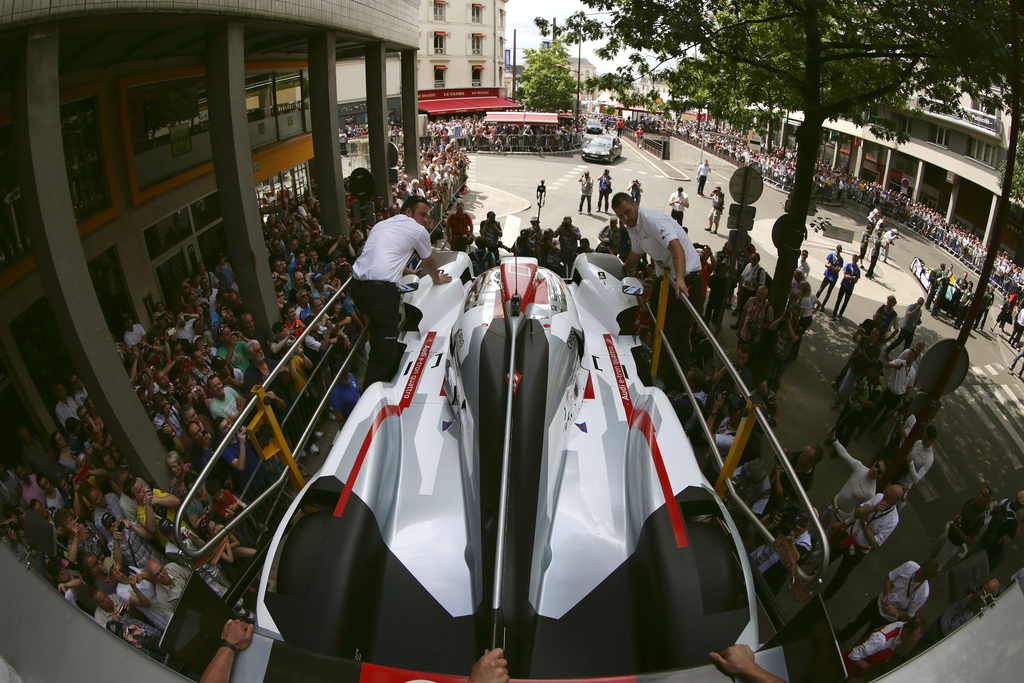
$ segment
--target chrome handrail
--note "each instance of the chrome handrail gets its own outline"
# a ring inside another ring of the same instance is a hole
[[[176,515],[174,523],[174,539],[181,552],[194,559],[201,557],[230,534],[279,488],[283,485],[289,474],[288,468],[284,468],[278,479],[269,485],[256,499],[235,515],[233,519],[211,539],[196,550],[191,550],[185,545],[182,530],[185,514]],[[236,436],[234,425],[243,424],[255,408],[259,397],[253,394],[235,420],[230,433],[224,436],[210,457],[199,476],[196,483],[187,493],[181,504],[179,509],[186,510],[193,501],[200,485],[202,486],[228,446]],[[269,386],[276,378],[280,371],[303,345],[310,332],[340,299],[353,280],[351,274],[319,313],[305,326],[303,331],[291,345],[263,382],[263,386]],[[313,429],[315,420],[311,420],[298,443],[303,445]],[[354,342],[339,373],[346,368],[358,346]],[[329,392],[314,414],[318,416],[329,397]],[[296,448],[295,453],[302,449]]]
[[[753,399],[753,394],[745,384],[706,322],[686,296],[680,298],[705,334],[717,356],[722,359],[725,369],[741,392],[741,396],[749,403],[754,403],[753,413],[775,453],[776,459],[781,465],[797,494],[800,504],[811,519],[811,527],[821,546],[821,562],[813,574],[808,575],[801,567],[797,567],[803,582],[817,585],[823,578],[829,563],[829,541],[806,492],[800,483],[783,447],[775,435],[765,414]],[[771,533],[735,490],[732,480],[728,478],[726,482],[730,497],[753,525],[758,534],[769,544],[774,543],[775,535]],[[682,382],[697,415],[703,416],[703,408],[695,396],[689,384],[663,329],[659,329],[663,350],[668,352],[671,361]],[[702,420],[705,436],[708,440],[710,451],[720,471],[725,467],[705,418]],[[652,320],[658,320],[648,302],[642,302]],[[671,288],[667,295],[674,295]]]

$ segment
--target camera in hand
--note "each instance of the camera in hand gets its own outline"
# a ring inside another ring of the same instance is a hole
[[[113,524],[117,521],[115,516],[109,512],[104,512],[101,516],[101,523],[104,529],[110,529]]]

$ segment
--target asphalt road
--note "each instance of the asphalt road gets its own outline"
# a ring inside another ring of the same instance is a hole
[[[922,562],[961,504],[978,492],[984,482],[992,485],[997,500],[1024,490],[1024,383],[1006,370],[1015,354],[1004,339],[986,331],[998,310],[998,298],[983,332],[973,334],[967,345],[971,368],[962,386],[947,397],[933,422],[939,429],[935,466],[916,488],[890,541],[867,557],[829,607],[835,625],[842,626],[860,610],[869,595],[879,592],[887,571],[910,559]],[[524,226],[537,211],[535,189],[543,178],[548,189],[545,205],[540,210],[542,227],[555,228],[563,216],[570,216],[593,245],[611,213],[579,214],[579,176],[588,169],[595,180],[607,166],[611,171],[614,191],[627,189],[632,179],[639,179],[644,189],[642,206],[667,211],[668,196],[682,185],[692,202],[684,220],[692,240],[719,248],[726,236],[724,216],[720,236],[705,232],[710,200],[696,196],[696,170],[701,152],[694,147],[669,163],[657,161],[628,142],[624,144],[624,157],[609,165],[585,162],[579,157],[475,154],[470,171],[470,188],[476,183],[494,186],[530,202],[531,207],[516,214]],[[820,439],[839,414],[829,409],[833,394],[828,384],[852,348],[850,337],[858,323],[871,315],[890,293],[896,295],[900,313],[924,291],[909,270],[915,256],[929,264],[952,261],[951,255],[904,228],[900,239],[892,247],[888,264],[878,263],[876,280],[858,283],[844,321],[836,323],[820,312],[805,338],[799,359],[788,370],[778,397],[780,408],[778,434],[784,445],[794,449]],[[783,211],[784,193],[767,185],[755,205],[757,213],[752,237],[762,255],[762,264],[772,272],[776,261],[769,234],[772,224]],[[849,473],[828,458],[819,465],[810,495],[815,505],[823,505],[839,489]],[[812,232],[804,244],[810,254],[812,289],[818,290],[825,258],[838,242]],[[837,209],[820,209],[835,225],[853,230],[853,239],[858,240],[868,210],[854,203]],[[930,346],[957,333],[948,318],[934,318],[927,313],[916,335]],[[928,621],[936,617],[950,602],[944,579],[933,579],[932,597],[921,613]],[[1004,584],[1024,563],[1024,540],[1019,540],[995,574]],[[725,189],[735,167],[714,158],[706,191],[720,183]],[[868,463],[878,446],[865,437],[851,444],[851,454]],[[735,343],[735,334],[725,325],[718,338],[728,347]],[[783,596],[784,608],[794,610],[799,606]],[[845,255],[854,250],[853,243],[843,243]],[[515,236],[506,231],[505,240],[510,245]]]

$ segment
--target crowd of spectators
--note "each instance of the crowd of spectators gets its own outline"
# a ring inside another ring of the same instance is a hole
[[[170,300],[157,303],[146,326],[127,315],[113,341],[137,396],[165,450],[170,484],[168,492],[152,486],[123,456],[77,373],[54,386],[53,417],[60,428],[44,439],[21,426],[16,463],[0,467],[2,535],[14,545],[39,549],[39,569],[66,598],[128,643],[156,657],[160,634],[187,578],[194,570],[222,596],[251,556],[258,529],[244,524],[196,561],[190,559],[174,543],[172,520],[184,517],[185,546],[194,551],[213,536],[282,472],[279,462],[260,458],[244,425],[235,423],[255,384],[261,384],[347,278],[374,223],[396,214],[402,201],[413,193],[426,197],[437,207],[438,223],[463,191],[469,160],[464,150],[440,137],[422,148],[418,162],[421,181],[410,181],[403,167],[385,199],[363,202],[348,194],[349,236],[336,237],[323,227],[315,185],[301,198],[282,188],[275,197],[260,199],[265,252],[281,318],[261,332],[240,294],[231,262],[223,255],[210,264],[200,262]],[[298,399],[314,368],[336,347],[347,351],[362,332],[362,321],[350,297],[342,295],[265,389],[279,420]],[[351,372],[337,390],[327,419],[344,419],[361,390]],[[180,504],[223,439],[228,442],[212,473],[186,510]],[[34,537],[31,530],[39,519],[53,532],[57,553]],[[338,132],[350,138],[364,135],[366,131],[352,125]],[[299,455],[317,452],[315,443]]]

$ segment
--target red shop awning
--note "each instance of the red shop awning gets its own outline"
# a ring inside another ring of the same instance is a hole
[[[450,113],[471,112],[510,109],[521,109],[523,105],[500,98],[494,97],[478,97],[474,98],[445,98],[430,100],[421,100],[418,105],[420,110],[430,115]]]

